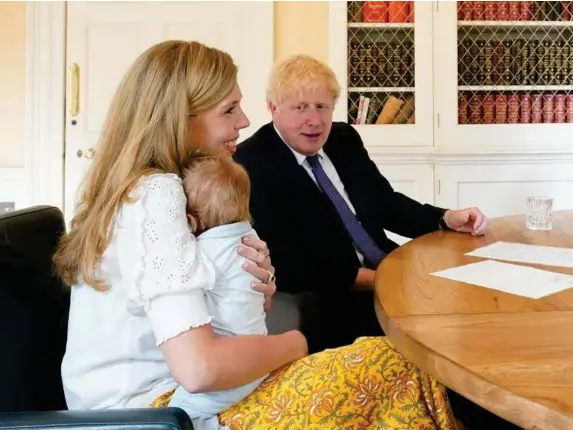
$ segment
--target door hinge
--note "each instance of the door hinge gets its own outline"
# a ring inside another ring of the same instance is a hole
[[[437,195],[440,195],[441,193],[441,179],[438,178],[437,183]]]
[[[440,113],[438,113],[437,116],[437,128],[440,128]]]
[[[436,11],[439,12],[439,5],[440,1],[438,1],[440,0],[436,1]]]

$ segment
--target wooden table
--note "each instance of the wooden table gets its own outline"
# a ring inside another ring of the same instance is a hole
[[[536,300],[432,276],[428,273],[483,260],[463,254],[496,241],[505,241],[554,246],[573,247],[573,211],[556,212],[552,231],[527,231],[523,216],[492,219],[488,233],[481,237],[452,232],[438,231],[411,241],[389,255],[378,268],[376,275],[376,312],[383,329],[399,350],[416,365],[465,397],[507,420],[527,429],[573,429],[573,288]],[[572,275],[573,269],[534,266]]]

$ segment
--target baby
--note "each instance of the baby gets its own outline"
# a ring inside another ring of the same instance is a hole
[[[213,289],[204,291],[206,303],[213,318],[211,323],[213,331],[219,336],[258,335],[268,335],[265,321],[264,302],[264,295],[251,289],[251,283],[257,280],[241,267],[246,260],[236,252],[243,236],[249,235],[257,237],[255,230],[251,227],[249,207],[250,191],[250,180],[245,170],[229,158],[202,151],[194,151],[189,158],[184,172],[183,185],[188,201],[187,214],[190,228],[197,238],[199,252],[211,261],[216,271],[216,283]],[[169,405],[184,408],[192,419],[209,419],[248,396],[266,377],[232,390],[194,394],[186,394],[177,398],[177,392]]]

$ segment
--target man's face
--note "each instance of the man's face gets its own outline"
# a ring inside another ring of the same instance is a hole
[[[283,138],[289,146],[299,153],[309,156],[316,155],[326,142],[331,129],[334,104],[332,98],[323,83],[312,88],[304,89],[290,94],[277,105],[269,102],[269,108],[272,114],[273,122]]]

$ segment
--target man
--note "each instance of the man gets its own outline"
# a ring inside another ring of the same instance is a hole
[[[295,56],[278,64],[272,72],[267,93],[267,101],[273,122],[262,127],[252,136],[238,146],[234,159],[245,167],[251,178],[251,211],[255,228],[262,239],[267,242],[276,271],[278,291],[275,302],[280,311],[289,300],[300,308],[302,332],[307,336],[310,352],[351,343],[359,336],[383,334],[374,313],[373,294],[375,269],[383,258],[399,246],[386,237],[384,229],[412,238],[420,236],[440,228],[480,235],[487,229],[487,219],[478,209],[448,210],[417,202],[394,190],[370,158],[356,129],[345,123],[332,121],[333,109],[339,96],[340,88],[332,69],[309,56]],[[271,309],[268,316],[269,332],[275,331],[273,317],[285,318],[284,314]]]

